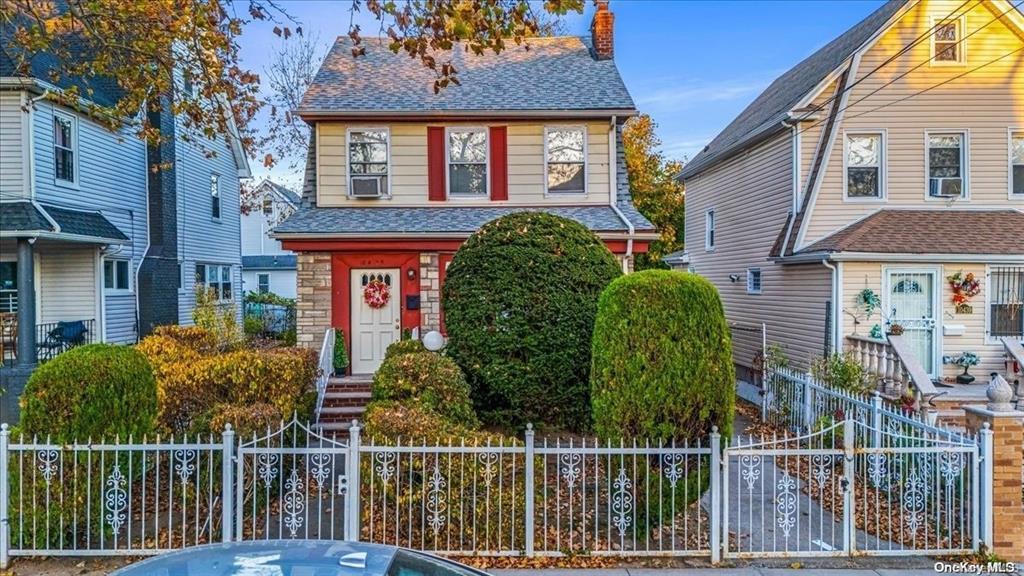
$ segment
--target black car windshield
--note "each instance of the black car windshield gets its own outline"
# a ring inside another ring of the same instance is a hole
[[[459,566],[441,559],[402,550],[396,552],[395,557],[388,571],[386,576],[481,576],[480,572]]]

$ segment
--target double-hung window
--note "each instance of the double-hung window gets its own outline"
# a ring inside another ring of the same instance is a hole
[[[927,158],[928,196],[934,198],[961,198],[967,196],[967,175],[966,132],[944,132],[942,133],[928,133],[927,138]]]
[[[104,271],[104,289],[110,291],[130,291],[130,265],[128,260],[124,259],[105,259],[103,263]]]
[[[378,129],[353,129],[348,132],[348,174],[349,196],[356,198],[376,198],[387,196],[389,191],[389,131],[383,128]]]
[[[260,294],[268,294],[270,291],[270,278],[269,273],[261,273],[257,275],[257,292]]]
[[[1010,195],[1014,198],[1024,198],[1024,131],[1011,133],[1010,146]]]
[[[220,219],[221,215],[221,198],[219,188],[219,175],[215,174],[211,174],[210,179],[211,211],[211,217],[215,219]]]
[[[845,144],[845,162],[846,166],[845,183],[846,197],[852,199],[881,199],[884,195],[883,185],[884,181],[883,167],[884,141],[882,133],[859,133],[846,135]]]
[[[230,265],[204,264],[197,264],[195,281],[197,285],[204,286],[212,290],[218,301],[229,301],[233,299],[232,269]]]
[[[746,288],[747,294],[762,294],[762,277],[760,268],[747,268]]]
[[[714,209],[706,211],[705,220],[705,249],[709,251],[714,249],[716,245],[716,214]]]
[[[586,194],[586,174],[585,158],[586,134],[583,127],[546,127],[545,132],[545,157],[546,189],[549,194]]]
[[[448,184],[448,194],[452,197],[483,197],[487,195],[487,150],[488,146],[487,131],[481,128],[449,128],[447,140]]]
[[[990,272],[988,291],[989,308],[989,333],[992,338],[1009,337],[1024,337],[1024,267],[993,267]]]
[[[77,133],[76,118],[67,114],[55,113],[53,119],[54,155],[54,167],[56,181],[75,184],[77,177],[76,156],[77,146]]]
[[[266,195],[262,200],[262,211],[265,216],[272,216],[274,211],[273,199],[270,195]]]
[[[936,22],[932,36],[932,62],[938,64],[959,64],[964,62],[963,32],[961,19]]]

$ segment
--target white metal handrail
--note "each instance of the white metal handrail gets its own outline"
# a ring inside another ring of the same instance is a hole
[[[315,412],[315,421],[319,421],[328,383],[333,371],[333,354],[336,337],[336,332],[334,328],[328,328],[325,333],[320,352],[318,367],[318,373],[316,383],[317,398]]]

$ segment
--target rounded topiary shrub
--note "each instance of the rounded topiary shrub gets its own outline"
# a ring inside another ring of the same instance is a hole
[[[649,270],[618,278],[601,294],[593,337],[592,402],[596,431],[605,438],[634,437],[670,440],[704,438],[715,425],[726,438],[730,435],[734,406],[735,380],[729,331],[717,290],[711,283],[697,275],[673,271]]]
[[[423,352],[427,351],[421,340],[407,339],[403,339],[394,342],[388,346],[385,352],[385,360],[395,355],[411,353]]]
[[[157,413],[157,387],[149,362],[141,352],[131,347],[106,344],[93,344],[74,348],[39,366],[31,375],[21,399],[21,427],[26,435],[49,436],[53,442],[67,443],[89,439],[141,437],[154,431]]]
[[[395,354],[385,359],[375,374],[372,385],[372,402],[396,402],[419,407],[437,414],[441,418],[455,425],[471,428],[478,426],[470,398],[468,384],[458,365],[450,358],[431,352],[413,352],[402,354]]]
[[[449,343],[446,351],[465,371],[479,412],[489,421],[511,424],[527,421],[577,429],[589,425],[589,393],[590,343],[598,297],[606,285],[621,274],[620,263],[599,238],[578,222],[540,212],[523,212],[505,216],[484,225],[461,246],[448,268],[442,296]]]

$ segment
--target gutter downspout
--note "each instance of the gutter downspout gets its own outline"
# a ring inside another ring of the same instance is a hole
[[[831,332],[832,350],[829,352],[835,352],[838,346],[839,308],[838,296],[839,294],[839,276],[837,268],[830,262],[827,257],[821,260],[822,265],[831,270],[831,291],[832,325],[830,328]]]
[[[633,241],[635,233],[635,227],[620,209],[617,205],[617,163],[618,159],[617,138],[617,116],[613,115],[610,120],[609,139],[609,153],[610,157],[609,168],[609,205],[614,212],[627,227],[627,246],[622,265],[624,273],[628,273],[629,262],[633,254]]]

